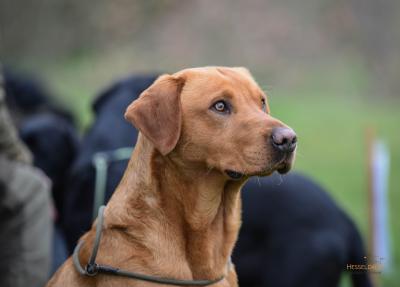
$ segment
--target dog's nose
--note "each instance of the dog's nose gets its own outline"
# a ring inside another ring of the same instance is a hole
[[[276,128],[274,129],[273,129],[271,137],[272,137],[272,145],[276,148],[283,152],[292,152],[295,150],[297,141],[296,133],[291,129],[289,128]]]

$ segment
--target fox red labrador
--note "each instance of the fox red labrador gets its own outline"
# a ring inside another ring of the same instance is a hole
[[[138,273],[160,281],[156,283],[105,272],[81,274],[71,258],[66,261],[49,282],[47,286],[146,286],[187,285],[238,286],[237,277],[230,258],[241,223],[241,210],[240,189],[250,176],[266,176],[275,171],[282,173],[289,171],[294,160],[297,140],[294,131],[280,121],[271,116],[266,96],[246,68],[207,67],[182,70],[174,74],[161,76],[127,108],[125,118],[141,131],[123,178],[105,209],[100,226],[95,226],[80,239],[81,245],[77,254],[78,262],[84,266],[93,252],[94,246],[98,244],[96,263],[111,266],[115,269]],[[101,241],[95,239],[96,231],[102,229]]]

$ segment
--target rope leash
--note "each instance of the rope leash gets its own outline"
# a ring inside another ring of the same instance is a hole
[[[98,152],[94,154],[92,159],[92,163],[95,169],[95,189],[93,209],[92,216],[93,221],[96,217],[99,209],[105,202],[106,193],[107,177],[108,169],[110,164],[120,161],[124,161],[129,159],[132,153],[133,149],[132,147],[123,147],[114,150]]]
[[[81,275],[93,277],[100,273],[111,275],[127,277],[128,278],[163,284],[181,286],[206,286],[214,284],[224,279],[225,275],[213,280],[184,280],[160,277],[142,274],[140,273],[132,272],[109,266],[96,263],[96,258],[101,238],[102,230],[103,229],[104,213],[105,206],[104,205],[99,208],[94,245],[87,265],[83,268],[79,260],[79,252],[85,241],[80,241],[75,248],[72,257],[75,268]]]

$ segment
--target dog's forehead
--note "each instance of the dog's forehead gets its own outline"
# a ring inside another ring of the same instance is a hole
[[[248,70],[240,67],[236,68],[220,67],[206,67],[202,68],[198,68],[186,69],[176,74],[185,78],[185,84],[184,91],[188,94],[194,96],[199,94],[200,91],[204,95],[213,95],[216,93],[225,91],[234,94],[247,94],[247,95],[258,99],[262,93],[261,89],[259,87]]]

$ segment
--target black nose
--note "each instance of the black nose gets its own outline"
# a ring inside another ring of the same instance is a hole
[[[291,129],[289,128],[276,128],[274,129],[273,129],[271,137],[272,137],[272,145],[276,148],[283,152],[292,152],[295,150],[297,141],[296,133]]]

